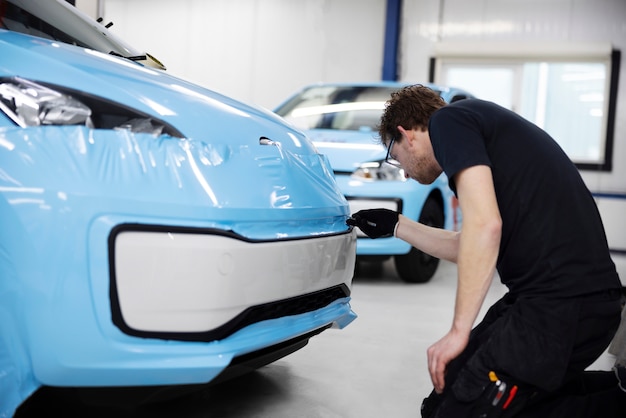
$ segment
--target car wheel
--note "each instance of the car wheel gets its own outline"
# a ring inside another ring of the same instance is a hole
[[[408,283],[426,283],[432,278],[436,271],[439,263],[439,259],[429,255],[413,247],[412,247],[408,254],[396,255],[394,258],[395,266],[398,274],[402,280]],[[444,214],[441,206],[434,198],[428,198],[423,207],[420,215],[419,222],[434,227],[443,228],[444,224]]]

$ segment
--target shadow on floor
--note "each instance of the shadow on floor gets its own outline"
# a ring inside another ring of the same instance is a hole
[[[72,389],[42,388],[17,410],[15,418],[29,418],[47,416],[57,416],[70,418],[87,417],[143,418],[178,417],[249,417],[263,409],[265,405],[285,402],[291,395],[289,367],[272,365],[269,374],[267,367],[234,379],[214,385],[205,385],[187,386],[184,392],[161,393],[167,400],[155,401],[139,406],[108,406],[105,399],[100,398],[95,402],[91,393],[87,397]],[[132,398],[132,392],[125,397],[130,403]],[[119,390],[114,401],[120,403]]]

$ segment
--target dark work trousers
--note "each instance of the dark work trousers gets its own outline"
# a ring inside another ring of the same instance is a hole
[[[612,371],[585,372],[586,368],[600,356],[609,344],[619,324],[621,309],[621,291],[611,290],[575,299],[517,298],[506,295],[491,307],[479,325],[472,331],[468,345],[461,355],[447,366],[445,390],[442,394],[431,393],[422,404],[422,418],[493,417],[578,417],[593,418],[626,417],[626,394],[619,389],[616,378]]]

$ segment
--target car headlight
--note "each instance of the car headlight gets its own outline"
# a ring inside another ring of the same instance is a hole
[[[41,85],[19,78],[5,79],[0,84],[0,107],[8,117],[21,127],[45,125],[92,125],[90,120],[91,110],[77,99]]]
[[[95,96],[82,92],[62,87],[36,82],[18,77],[0,78],[0,110],[4,113],[16,124],[20,127],[66,125],[83,125],[89,128],[102,129],[125,129],[138,133],[166,134],[177,137],[185,137],[178,130],[169,124],[150,115],[104,98]]]
[[[405,181],[407,180],[403,169],[392,165],[384,163],[384,161],[375,161],[361,164],[352,174],[351,177],[361,180],[370,181]]]

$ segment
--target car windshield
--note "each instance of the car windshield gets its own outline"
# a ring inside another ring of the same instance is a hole
[[[291,123],[301,129],[331,129],[338,130],[371,131],[376,130],[386,102],[398,87],[376,86],[314,86],[306,89],[275,111]]]
[[[289,101],[276,112],[292,124],[302,129],[367,130],[374,130],[379,121],[385,103],[395,89],[384,87],[354,86],[316,86],[307,89]]]
[[[46,0],[46,2],[38,2],[31,0],[0,0],[0,28],[96,50],[121,56],[131,58],[142,55],[113,34],[105,30],[105,26],[92,22],[73,6],[56,0]]]
[[[31,14],[16,4],[6,1],[0,1],[0,28],[2,28],[35,36],[46,38],[85,47],[88,46],[83,43],[73,38],[57,28]]]

